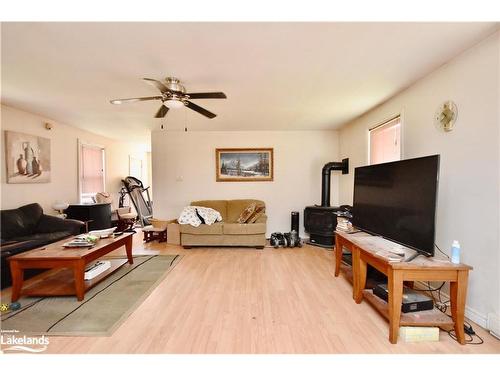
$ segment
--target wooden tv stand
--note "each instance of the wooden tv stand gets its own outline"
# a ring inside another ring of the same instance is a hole
[[[352,253],[353,291],[353,298],[358,305],[365,297],[389,322],[389,339],[392,344],[397,343],[400,326],[438,326],[446,329],[454,328],[459,344],[465,344],[464,327],[464,316],[467,288],[468,274],[472,267],[464,264],[454,264],[448,261],[420,256],[409,262],[389,262],[389,255],[392,245],[398,245],[363,232],[349,233],[336,231],[335,260],[335,277],[339,275],[341,266],[342,254],[342,248],[346,249]],[[450,283],[451,320],[447,315],[436,309],[432,310],[413,313],[401,314],[401,307],[404,281],[446,281]],[[367,269],[368,264],[372,266],[387,276],[389,294],[387,303],[373,294],[371,290],[365,290]]]

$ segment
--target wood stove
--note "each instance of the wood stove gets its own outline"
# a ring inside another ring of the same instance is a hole
[[[348,173],[348,159],[343,159],[342,162],[330,162],[325,165],[322,170],[322,188],[321,205],[308,206],[304,210],[304,221],[305,231],[309,233],[310,237],[309,243],[323,247],[333,248],[334,244],[334,233],[337,223],[337,212],[340,211],[340,207],[334,207],[330,206],[330,192],[331,170],[341,170],[343,175]]]

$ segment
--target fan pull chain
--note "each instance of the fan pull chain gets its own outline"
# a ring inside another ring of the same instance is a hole
[[[188,131],[187,126],[187,109],[188,108],[184,107],[185,121],[185,126],[184,131],[186,132]]]

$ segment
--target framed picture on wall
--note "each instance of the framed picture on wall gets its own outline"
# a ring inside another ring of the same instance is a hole
[[[51,181],[51,160],[50,139],[33,135],[12,131],[5,131],[5,143],[7,178],[7,183],[47,183]]]
[[[273,153],[273,148],[226,148],[222,149],[216,148],[216,182],[273,181],[273,170],[274,166]]]

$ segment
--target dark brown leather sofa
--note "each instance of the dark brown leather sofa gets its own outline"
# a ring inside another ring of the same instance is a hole
[[[37,203],[33,203],[15,209],[3,210],[0,211],[0,229],[1,235],[0,242],[1,264],[1,289],[5,288],[11,285],[11,278],[9,266],[7,258],[13,255],[21,253],[80,233],[85,223],[77,220],[63,219],[57,217],[44,214],[41,206]],[[34,273],[29,271],[25,273],[25,278],[31,277]]]

